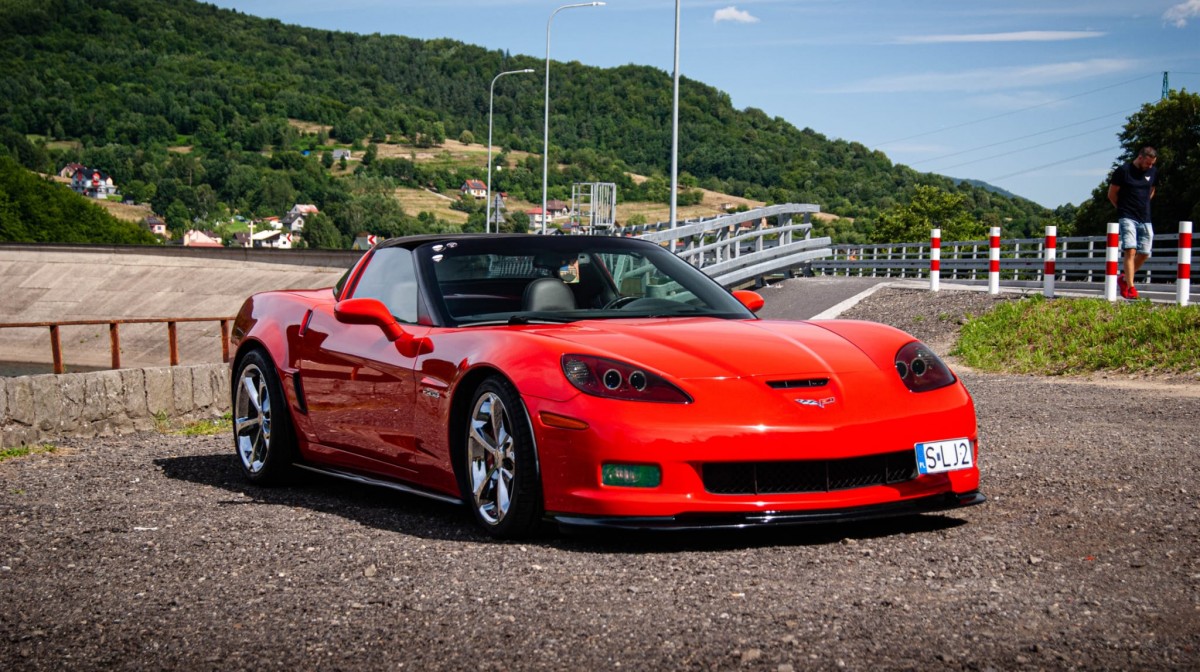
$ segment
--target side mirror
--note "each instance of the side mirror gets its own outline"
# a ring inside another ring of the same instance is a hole
[[[765,300],[756,292],[748,290],[735,290],[731,293],[747,308],[752,312],[757,313],[765,304]]]
[[[337,302],[334,306],[334,313],[337,320],[342,323],[349,324],[363,324],[374,325],[382,329],[390,342],[412,337],[401,326],[382,302],[372,298],[352,298]]]

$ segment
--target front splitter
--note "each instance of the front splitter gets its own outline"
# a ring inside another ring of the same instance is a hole
[[[549,514],[550,518],[564,528],[585,528],[627,530],[695,531],[848,522],[939,512],[980,504],[987,500],[978,490],[966,493],[952,493],[883,504],[848,508],[799,511],[767,511],[750,513],[720,514],[705,513],[658,517],[597,517],[566,514]]]

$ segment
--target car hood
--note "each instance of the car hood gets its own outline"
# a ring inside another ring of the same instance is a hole
[[[565,353],[575,344],[581,350],[641,365],[683,380],[741,377],[822,376],[877,369],[873,361],[849,340],[814,323],[756,320],[688,319],[675,319],[587,321],[556,328],[539,329],[540,335],[566,342],[563,347]]]

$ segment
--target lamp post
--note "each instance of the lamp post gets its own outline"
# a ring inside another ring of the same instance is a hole
[[[546,230],[547,210],[548,145],[549,92],[549,76],[550,58],[549,54],[551,25],[554,17],[558,12],[567,9],[585,7],[605,6],[605,2],[588,2],[584,3],[570,4],[559,7],[552,12],[547,22],[546,37],[546,53],[544,94],[545,98],[544,107],[543,175],[542,186],[541,233],[545,234]]]
[[[494,88],[497,80],[504,75],[534,73],[534,69],[523,69],[518,70],[502,72],[495,76],[491,82],[489,93],[489,120],[488,133],[487,194],[485,229],[485,233],[490,233],[492,192],[491,194],[492,158],[493,103],[494,97]]]
[[[675,1],[675,28],[673,82],[672,138],[671,157],[671,186],[669,220],[671,229],[676,228],[677,224],[678,163],[679,111],[679,49],[680,27],[680,0]]]

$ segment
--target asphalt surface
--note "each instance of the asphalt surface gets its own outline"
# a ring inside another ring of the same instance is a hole
[[[855,670],[1200,670],[1200,386],[1119,377],[1079,380],[979,374],[959,369],[978,408],[986,504],[945,514],[867,523],[682,535],[549,535],[518,544],[495,543],[476,531],[460,508],[316,477],[273,490],[250,486],[241,478],[228,436],[197,437],[163,434],[62,442],[55,451],[0,461],[0,669],[7,670],[404,670]],[[1000,300],[980,293],[878,291],[844,315],[914,324],[928,342],[946,343],[960,317]],[[768,291],[768,308],[822,312],[850,290],[805,278]]]

